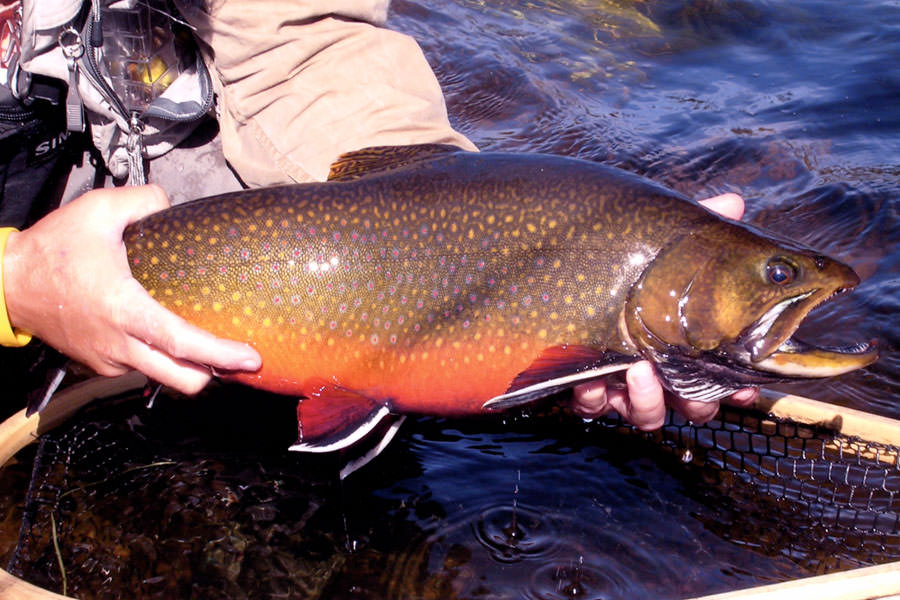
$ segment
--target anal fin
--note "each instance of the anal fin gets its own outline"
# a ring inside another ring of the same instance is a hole
[[[483,404],[482,408],[489,411],[500,411],[530,403],[539,399],[615,372],[624,370],[640,359],[635,356],[630,356],[582,345],[563,345],[548,348],[525,370],[516,377],[505,394],[492,398]]]
[[[387,403],[377,401],[353,390],[345,389],[330,383],[311,385],[312,391],[299,401],[297,410],[298,424],[298,440],[289,450],[319,453],[330,452],[346,448],[363,439],[377,427],[381,421],[392,415]]]

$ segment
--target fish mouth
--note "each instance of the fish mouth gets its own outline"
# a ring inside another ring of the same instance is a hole
[[[737,343],[741,355],[751,368],[791,378],[816,378],[837,376],[872,364],[878,357],[877,343],[873,341],[838,347],[815,346],[792,337],[806,316],[816,307],[835,296],[850,291],[853,287],[842,287],[830,293],[825,290],[817,289],[798,294],[777,303],[742,333]]]

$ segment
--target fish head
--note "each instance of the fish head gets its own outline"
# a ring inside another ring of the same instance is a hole
[[[684,396],[714,400],[746,386],[772,381],[835,376],[869,365],[879,356],[874,343],[855,344],[839,348],[818,347],[796,340],[793,336],[810,311],[830,298],[856,288],[860,279],[850,266],[811,249],[732,222],[720,221],[687,233],[665,247],[647,267],[629,293],[623,315],[628,340],[653,361],[670,389]]]

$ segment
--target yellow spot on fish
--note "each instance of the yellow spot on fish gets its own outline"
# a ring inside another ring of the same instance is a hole
[[[573,297],[570,295],[566,295],[564,298],[564,302],[567,304],[572,304],[573,300]]]
[[[203,308],[201,303],[197,303],[193,305],[193,310],[198,312],[202,310],[202,308]]]
[[[205,286],[201,288],[201,293],[204,295],[209,295],[211,291],[209,287],[207,286]]]
[[[223,305],[221,303],[217,302],[213,302],[212,307],[215,312],[219,312],[223,309]]]
[[[538,337],[541,339],[546,339],[547,337],[547,331],[546,329],[542,329],[538,331]]]
[[[158,264],[159,260],[157,256],[152,256],[150,260],[151,264],[154,265]]]
[[[243,311],[244,314],[248,316],[250,316],[252,313],[252,309],[250,306],[246,306]]]
[[[231,297],[232,301],[236,302],[240,300],[241,296],[241,293],[236,291],[236,292],[233,293]]]
[[[232,320],[232,324],[236,326],[239,326],[240,324],[240,319],[237,317],[233,317]]]
[[[526,229],[531,233],[535,233],[537,229],[535,225],[532,223],[527,223],[526,225]]]

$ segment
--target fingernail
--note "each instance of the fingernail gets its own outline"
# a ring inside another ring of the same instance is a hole
[[[248,371],[254,371],[259,369],[261,365],[258,359],[253,358],[244,360],[239,363],[239,370]]]

